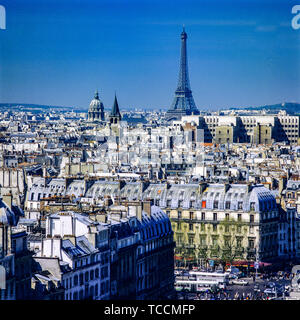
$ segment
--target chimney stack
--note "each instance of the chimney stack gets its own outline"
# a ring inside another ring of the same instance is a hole
[[[104,202],[105,206],[108,207],[112,205],[113,203],[113,202],[110,196],[106,196]]]
[[[203,193],[207,186],[207,183],[203,182],[200,182],[199,187],[199,193],[202,194],[203,194]]]
[[[230,188],[230,184],[229,183],[225,183],[224,186],[224,192],[226,193]]]
[[[151,217],[151,209],[152,201],[150,200],[146,200],[142,202],[142,210],[147,213],[148,216]]]
[[[247,193],[250,193],[252,189],[252,184],[251,183],[247,183]]]
[[[3,195],[2,199],[9,208],[10,210],[12,207],[12,197],[13,199],[12,194],[10,190],[9,193],[5,195]]]
[[[140,204],[136,206],[136,216],[139,221],[142,221],[142,204]]]
[[[107,214],[105,213],[101,213],[96,215],[96,220],[103,223],[107,223]]]
[[[76,237],[73,235],[64,235],[63,239],[66,240],[67,240],[67,239],[71,241],[73,245],[76,245]]]

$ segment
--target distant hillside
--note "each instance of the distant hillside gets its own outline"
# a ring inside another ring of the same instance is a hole
[[[84,109],[79,107],[73,106],[55,106],[43,105],[33,104],[13,103],[0,103],[0,109],[2,112],[7,111],[19,111],[30,112],[34,114],[36,114],[42,112],[49,112],[52,110],[56,110],[60,112],[70,112],[72,111],[77,113],[84,112],[88,111]]]
[[[72,109],[75,107],[57,106],[42,105],[34,104],[15,103],[0,103],[0,107],[1,109],[5,108],[14,109],[51,109]]]
[[[286,113],[291,113],[300,114],[300,104],[298,103],[294,103],[286,102],[286,103],[270,105],[259,106],[253,107],[235,108],[230,108],[233,110],[242,109],[261,110],[266,109],[264,110],[269,110],[275,112],[279,111],[280,110],[284,110],[288,112]]]

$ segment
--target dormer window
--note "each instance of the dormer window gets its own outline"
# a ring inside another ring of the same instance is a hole
[[[213,205],[213,209],[218,209],[218,201],[216,200],[214,200]]]

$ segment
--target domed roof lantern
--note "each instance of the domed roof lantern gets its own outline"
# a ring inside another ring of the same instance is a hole
[[[104,106],[102,102],[100,101],[99,96],[98,90],[96,90],[93,100],[90,103],[88,114],[88,119],[93,121],[95,120],[99,120],[103,121],[104,119]]]

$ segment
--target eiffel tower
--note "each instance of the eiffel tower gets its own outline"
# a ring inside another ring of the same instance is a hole
[[[187,57],[187,49],[186,45],[187,35],[183,27],[181,35],[181,52],[180,67],[178,85],[176,90],[174,99],[170,109],[166,112],[166,118],[168,121],[175,120],[180,120],[183,115],[200,114],[195,104],[190,87],[188,72]]]

